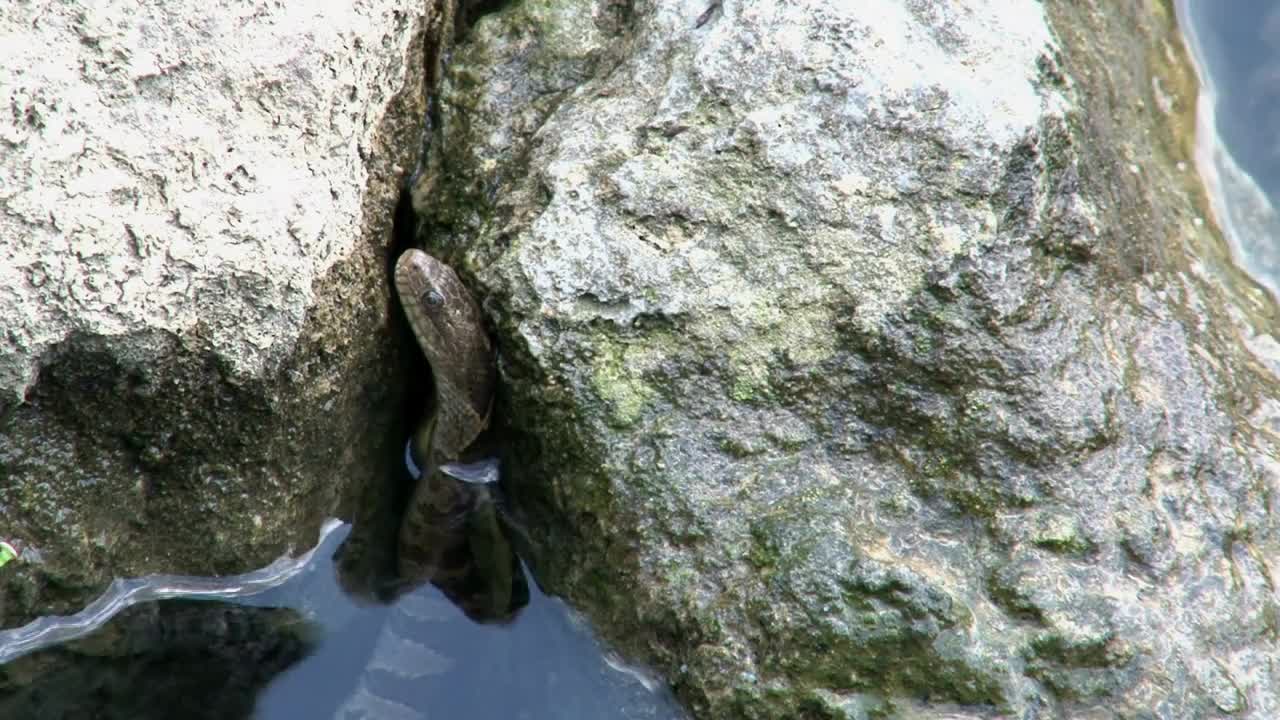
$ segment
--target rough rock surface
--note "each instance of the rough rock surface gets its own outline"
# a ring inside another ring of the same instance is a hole
[[[422,80],[424,3],[380,0],[350,6],[223,2],[16,3],[0,12],[0,141],[0,534],[22,544],[27,562],[4,569],[0,627],[24,621],[38,604],[54,612],[77,609],[111,578],[157,572],[218,573],[260,567],[289,549],[310,547],[348,477],[376,472],[378,447],[394,414],[369,410],[394,407],[404,367],[386,333],[390,307],[385,267],[399,183],[416,156],[424,103]]]
[[[702,718],[1274,717],[1280,714],[1277,650],[1276,381],[1275,306],[1226,265],[1190,160],[1194,91],[1168,7],[1161,3],[938,1],[746,3],[578,1],[520,3],[480,21],[453,54],[442,97],[447,158],[431,213],[434,245],[482,289],[501,344],[512,489],[528,517],[532,554],[542,581],[581,604],[611,638],[668,672],[679,693]]]

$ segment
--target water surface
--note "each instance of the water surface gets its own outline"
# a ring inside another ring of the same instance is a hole
[[[1197,166],[1207,183],[1215,212],[1240,265],[1275,295],[1280,285],[1280,218],[1274,209],[1280,194],[1280,5],[1272,0],[1232,0],[1228,2],[1176,1],[1178,17],[1201,76],[1202,92],[1199,107]]]
[[[562,602],[541,593],[531,581],[529,601],[511,624],[475,624],[434,585],[425,582],[389,606],[354,603],[338,585],[332,557],[350,528],[334,525],[308,557],[236,578],[213,579],[160,576],[116,583],[106,595],[73,619],[56,619],[0,633],[0,649],[9,660],[0,667],[0,716],[34,720],[188,718],[278,720],[302,718],[376,718],[383,720],[422,718],[683,718],[666,687],[641,671],[621,665],[594,637],[587,625]],[[382,673],[369,671],[381,662]]]

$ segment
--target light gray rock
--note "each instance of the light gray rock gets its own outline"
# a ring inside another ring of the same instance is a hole
[[[263,565],[285,551],[309,548],[349,476],[375,471],[375,449],[391,422],[404,363],[385,340],[390,306],[384,270],[399,182],[415,159],[424,104],[422,82],[424,3],[383,0],[352,5],[203,2],[15,3],[0,13],[0,83],[6,106],[0,122],[0,534],[24,545],[29,563],[6,567],[0,626],[22,621],[56,584],[57,611],[74,610],[115,574],[236,572]]]
[[[3,74],[11,111],[5,119],[3,247],[1,310],[6,321],[0,380],[8,400],[22,399],[55,347],[74,334],[110,337],[140,332],[193,335],[236,376],[263,377],[293,353],[318,279],[357,245],[368,171],[360,149],[372,140],[389,98],[405,81],[409,3],[385,3],[365,9],[251,6],[185,1],[138,9],[131,3],[64,4],[54,8],[20,7],[5,16]],[[344,44],[376,48],[386,39],[389,52],[332,56]]]
[[[1194,91],[1169,9],[1157,4],[993,2],[578,3],[520,3],[480,21],[451,58],[442,99],[446,159],[429,206],[434,245],[479,285],[498,332],[506,392],[497,414],[511,443],[508,479],[528,522],[539,579],[583,606],[611,639],[664,670],[699,717],[858,718],[1274,717],[1280,710],[1276,657],[1277,451],[1276,352],[1266,324],[1277,308],[1227,265],[1190,160]]]

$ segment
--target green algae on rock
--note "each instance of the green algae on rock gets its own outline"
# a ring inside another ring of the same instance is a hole
[[[1174,139],[1191,100],[1175,81],[1160,83],[1165,102],[1136,104],[1181,56],[1171,18],[1148,7],[974,2],[723,6],[700,23],[703,8],[585,3],[573,19],[519,5],[483,19],[456,52],[444,87],[453,162],[445,186],[466,197],[468,212],[436,227],[486,292],[504,360],[503,430],[512,441],[513,490],[529,513],[539,580],[583,606],[610,639],[666,670],[682,698],[702,717],[1067,717],[1102,709],[1190,716],[1237,704],[1218,690],[1231,684],[1273,708],[1277,685],[1260,632],[1276,614],[1265,592],[1278,524],[1266,501],[1277,476],[1276,447],[1241,408],[1276,414],[1274,380],[1236,339],[1240,293],[1188,252],[1212,241],[1187,145]],[[1251,669],[1222,670],[1225,656]]]

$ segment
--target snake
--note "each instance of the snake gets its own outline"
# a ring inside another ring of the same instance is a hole
[[[507,622],[527,600],[519,563],[502,530],[492,496],[492,483],[465,479],[467,467],[454,464],[488,425],[496,379],[495,352],[477,302],[450,266],[424,251],[413,247],[403,252],[396,262],[393,281],[407,321],[431,371],[433,389],[422,418],[408,442],[407,452],[419,474],[400,523],[397,546],[399,580],[412,585],[427,580],[436,585],[473,620]]]
[[[401,254],[394,270],[394,285],[407,321],[433,374],[434,394],[410,443],[426,477],[436,466],[456,459],[488,425],[496,374],[493,347],[485,328],[479,306],[452,268],[423,250],[412,247]]]
[[[440,624],[452,616],[439,608],[451,604],[477,624],[510,624],[530,600],[530,588],[522,566],[505,530],[511,527],[497,500],[496,462],[458,463],[489,423],[496,380],[496,355],[477,302],[451,267],[422,249],[410,248],[398,256],[391,284],[431,376],[431,392],[404,449],[412,484],[407,501],[400,505],[401,491],[373,482],[357,507],[350,534],[334,556],[339,584],[352,600],[389,605],[391,610],[375,637],[372,654],[334,718],[392,717],[423,718],[407,690],[447,671],[454,661],[431,646]],[[421,590],[426,582],[441,591],[447,602]]]

